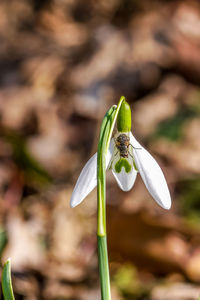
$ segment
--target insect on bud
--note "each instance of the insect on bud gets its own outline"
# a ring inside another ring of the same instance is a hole
[[[129,104],[125,101],[125,97],[121,105],[117,118],[117,128],[119,132],[130,132],[131,130],[131,110]]]

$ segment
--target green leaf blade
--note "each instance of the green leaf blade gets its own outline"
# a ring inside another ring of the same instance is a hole
[[[14,297],[12,285],[11,274],[11,259],[8,259],[4,265],[2,275],[2,287],[4,298],[6,300],[12,300],[16,299]]]

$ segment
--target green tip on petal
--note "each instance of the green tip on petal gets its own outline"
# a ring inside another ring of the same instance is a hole
[[[122,169],[123,166],[125,168],[125,172],[128,173],[130,172],[132,167],[131,166],[128,161],[124,158],[120,158],[119,160],[115,165],[115,171],[118,173],[120,173]]]
[[[121,105],[117,118],[117,128],[119,132],[127,132],[131,131],[131,110],[129,104],[126,102],[125,97],[123,97],[124,99]]]

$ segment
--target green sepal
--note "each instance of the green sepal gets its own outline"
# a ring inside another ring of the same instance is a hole
[[[123,99],[117,118],[117,128],[119,132],[130,132],[131,130],[131,110],[129,105],[126,101],[124,96]]]

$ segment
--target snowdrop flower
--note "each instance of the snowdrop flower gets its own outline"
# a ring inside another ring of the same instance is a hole
[[[111,170],[120,188],[124,191],[129,191],[133,186],[138,172],[140,174],[147,189],[156,202],[165,209],[170,209],[171,205],[171,199],[167,184],[163,172],[156,161],[147,150],[144,149],[131,133],[131,112],[129,104],[125,100],[121,105],[117,119],[117,126],[118,132],[111,140],[106,157],[106,168]],[[74,207],[81,203],[84,199],[97,185],[97,153],[95,153],[89,160],[84,167],[79,177],[72,194],[69,206]]]

